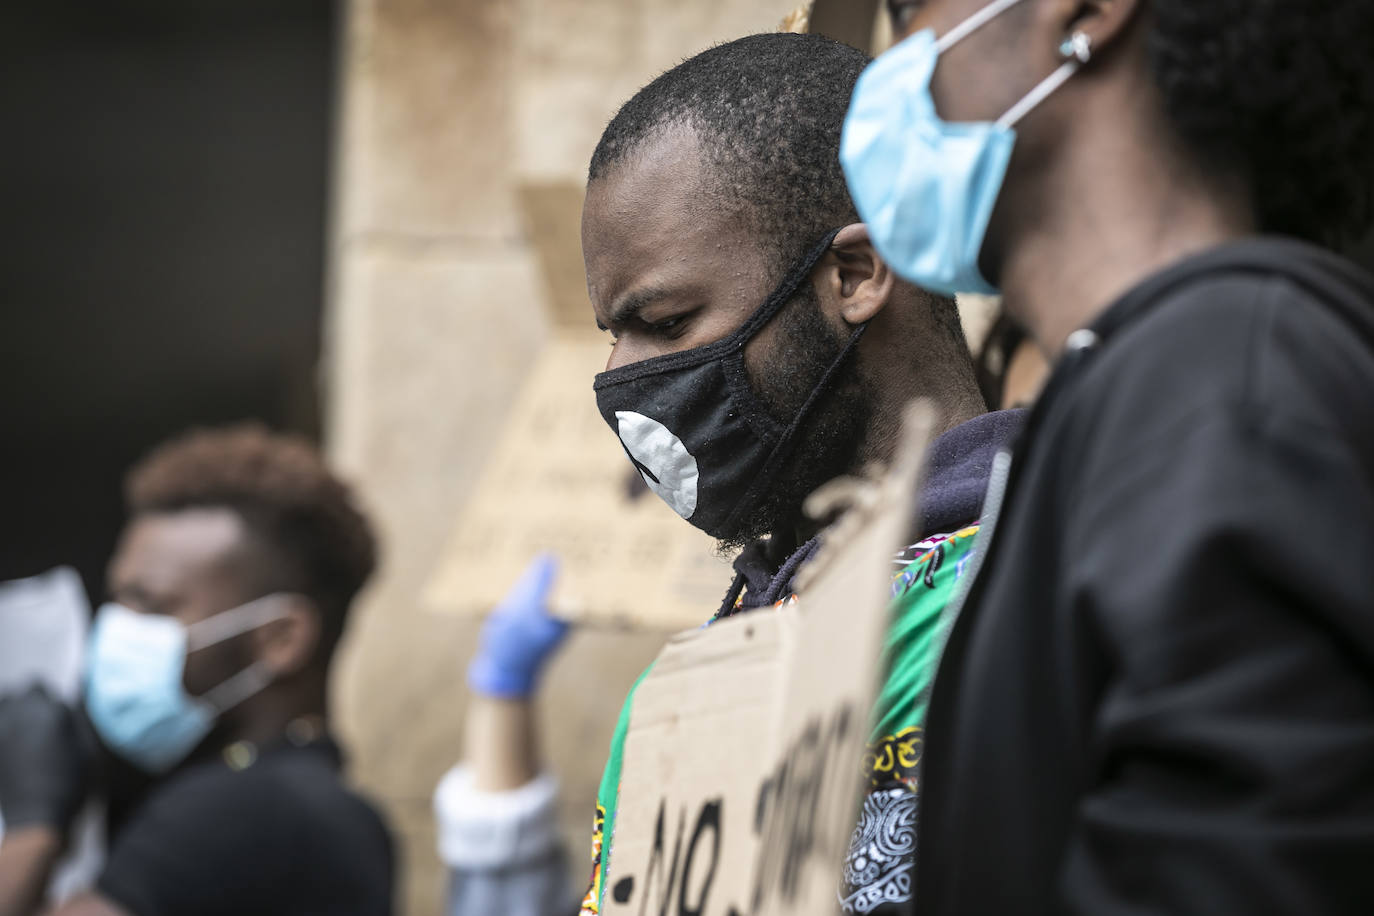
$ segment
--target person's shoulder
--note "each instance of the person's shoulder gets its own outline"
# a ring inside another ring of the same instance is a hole
[[[236,891],[252,896],[281,877],[278,870],[291,839],[282,836],[282,808],[256,788],[257,778],[235,771],[218,758],[191,762],[161,780],[113,837],[106,862],[96,886],[99,892],[133,913],[208,912],[206,893],[224,869],[254,864],[253,879],[236,885]]]
[[[257,794],[251,787],[256,780],[249,773],[237,771],[216,758],[192,762],[174,771],[155,785],[136,813],[137,819],[198,819],[216,811],[231,811],[239,809],[246,797],[250,799]]]
[[[374,807],[342,783],[335,760],[324,750],[290,748],[266,752],[248,765],[237,769],[217,760],[193,765],[173,776],[155,790],[146,803],[148,817],[158,821],[176,820],[194,823],[221,822],[226,819],[299,825],[313,832],[316,828],[366,830],[386,836],[385,823]]]
[[[133,912],[255,912],[296,899],[302,880],[329,905],[310,912],[388,912],[393,860],[390,835],[378,811],[340,783],[336,758],[307,748],[273,749],[237,769],[218,759],[193,764],[164,779],[115,838],[99,886],[103,893]],[[230,897],[221,895],[224,874],[236,875]]]
[[[1125,300],[1099,320],[1100,343],[1067,359],[1058,397],[1047,408],[1043,435],[1053,443],[1058,476],[1049,479],[1071,505],[1099,508],[1132,491],[1158,492],[1160,482],[1186,474],[1221,486],[1225,479],[1260,472],[1262,466],[1296,461],[1296,454],[1328,467],[1367,466],[1374,458],[1374,405],[1365,394],[1374,387],[1374,350],[1362,311],[1374,309],[1361,282],[1345,283],[1325,257],[1268,265],[1249,257],[1220,258],[1168,284],[1155,284],[1151,296]]]
[[[1298,245],[1266,244],[1237,252],[1164,287],[1121,326],[1109,331],[1073,394],[1076,402],[1110,407],[1137,437],[1177,433],[1180,427],[1213,421],[1220,415],[1280,428],[1289,423],[1344,434],[1369,423],[1371,405],[1360,394],[1374,384],[1374,337],[1369,336],[1374,307],[1368,286],[1342,282],[1338,260]]]
[[[280,751],[266,756],[249,770],[256,770],[248,785],[267,799],[289,811],[292,817],[314,825],[313,829],[347,831],[354,836],[361,832],[371,834],[374,839],[389,843],[385,820],[375,806],[345,783],[337,762],[336,752],[329,748],[307,748]]]
[[[320,912],[383,912],[389,899],[394,861],[392,837],[380,810],[344,782],[340,751],[328,740],[303,748],[281,748],[255,763],[253,784],[261,793],[262,803],[276,805],[284,839],[298,848],[308,846],[310,853],[297,859],[297,873],[314,886],[329,882],[328,906]]]

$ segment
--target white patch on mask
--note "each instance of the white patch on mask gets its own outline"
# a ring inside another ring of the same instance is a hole
[[[627,451],[640,466],[641,475],[649,487],[684,519],[690,519],[695,512],[698,492],[698,464],[679,438],[658,421],[633,411],[617,411],[618,434]],[[658,480],[652,479],[645,469]]]

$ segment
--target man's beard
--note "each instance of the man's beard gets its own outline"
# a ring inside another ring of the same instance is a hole
[[[874,408],[857,367],[857,354],[851,351],[812,405],[794,436],[791,453],[773,476],[755,509],[741,517],[732,530],[716,533],[720,551],[733,551],[769,534],[788,536],[803,518],[802,503],[809,494],[830,479],[856,471]],[[757,366],[748,370],[750,384],[778,422],[789,424],[811,395],[820,380],[843,351],[845,343],[825,321],[813,286],[805,283],[797,295],[778,315],[778,335]]]

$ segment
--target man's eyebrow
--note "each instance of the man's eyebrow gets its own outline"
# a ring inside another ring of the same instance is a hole
[[[663,287],[651,287],[640,290],[634,290],[620,297],[611,307],[607,323],[603,324],[598,318],[597,325],[600,330],[605,331],[611,328],[621,327],[634,318],[637,313],[648,306],[671,295],[672,291]]]

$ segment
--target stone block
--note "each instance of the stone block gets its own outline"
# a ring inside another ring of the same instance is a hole
[[[356,0],[347,31],[340,183],[343,197],[338,230],[344,239],[383,232],[422,237],[449,236],[510,239],[519,231],[507,184],[502,180],[513,154],[508,114],[512,87],[512,14],[509,4],[494,0],[448,0],[444,2]]]

